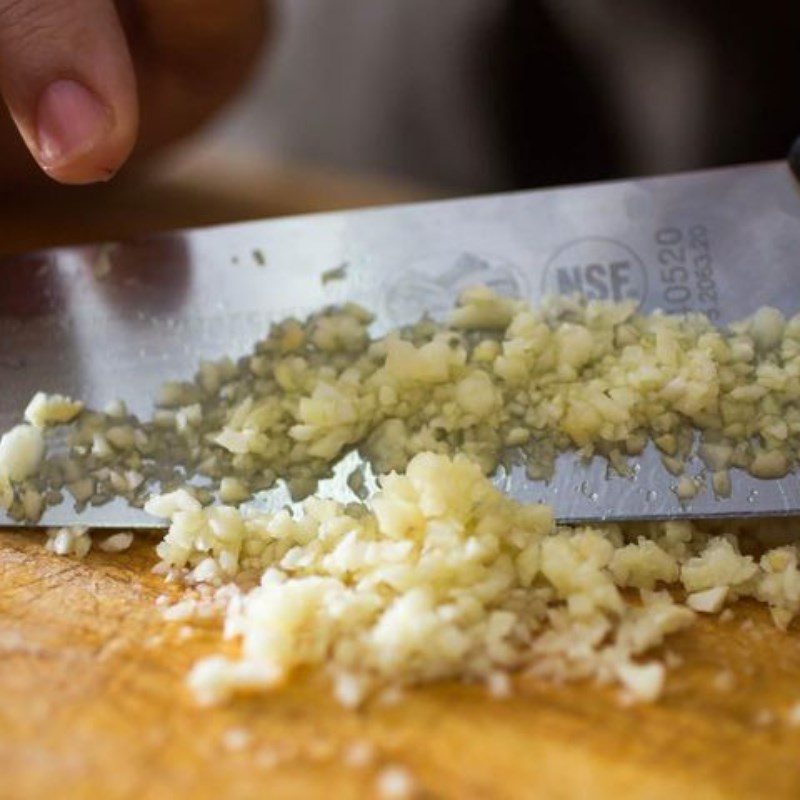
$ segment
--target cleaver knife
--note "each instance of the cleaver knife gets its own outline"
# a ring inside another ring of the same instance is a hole
[[[719,325],[741,318],[767,303],[790,315],[800,311],[800,192],[786,162],[772,162],[662,177],[250,222],[162,234],[125,242],[68,247],[0,258],[0,431],[15,425],[35,391],[68,394],[97,409],[120,397],[137,416],[150,418],[158,388],[166,380],[191,379],[201,359],[244,355],[265,334],[271,321],[306,315],[324,306],[355,300],[375,313],[374,334],[417,320],[423,313],[442,318],[463,288],[480,283],[536,303],[546,294],[580,292],[591,299],[635,299],[642,311],[703,312]],[[791,515],[800,512],[800,477],[794,472],[779,480],[760,480],[732,469],[732,496],[719,500],[709,489],[683,504],[674,493],[676,478],[666,471],[650,444],[626,478],[610,472],[600,457],[586,463],[570,452],[560,455],[550,482],[530,481],[521,466],[494,476],[500,487],[521,501],[550,503],[562,522]],[[119,500],[77,512],[70,497],[46,511],[39,524],[153,528],[162,523]],[[345,478],[358,454],[350,454],[320,491],[346,501],[352,499]],[[256,497],[257,506],[285,505],[285,488]],[[701,465],[689,463],[688,473],[697,473]],[[15,524],[0,513],[0,524]]]

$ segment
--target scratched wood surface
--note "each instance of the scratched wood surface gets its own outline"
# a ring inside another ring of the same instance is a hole
[[[350,798],[375,796],[375,777],[385,765],[397,764],[411,771],[424,798],[800,798],[800,729],[786,723],[787,710],[800,700],[800,635],[776,631],[761,608],[740,603],[732,621],[704,620],[669,643],[684,664],[671,670],[663,701],[648,707],[621,708],[612,690],[525,682],[508,701],[491,700],[481,688],[448,684],[416,690],[395,706],[372,705],[356,713],[338,708],[321,678],[303,675],[278,694],[238,700],[219,709],[197,709],[184,687],[185,672],[198,657],[220,649],[219,633],[212,626],[185,640],[179,624],[164,625],[154,601],[166,586],[152,573],[154,538],[141,537],[130,552],[114,556],[94,551],[82,562],[45,553],[40,532],[0,530],[0,798]],[[151,227],[198,224],[239,217],[396,199],[389,191],[325,193],[318,181],[251,182],[251,190],[237,198],[195,178],[188,183],[72,194],[66,216],[55,205],[13,198],[0,212],[11,223],[0,228],[0,252],[64,241],[137,234]],[[356,742],[372,743],[376,758],[365,767],[348,766],[343,756]],[[240,728],[250,737],[241,750],[229,746]],[[287,183],[295,187],[290,204],[285,203]]]
[[[675,638],[669,647],[685,661],[671,671],[664,700],[648,707],[621,708],[612,690],[522,682],[508,700],[491,700],[479,686],[444,685],[413,690],[396,706],[375,703],[356,713],[336,706],[322,678],[304,675],[274,695],[240,699],[220,708],[198,709],[183,685],[185,673],[195,659],[220,648],[219,633],[211,626],[185,640],[179,623],[164,624],[154,599],[166,589],[162,579],[149,573],[154,560],[152,537],[142,536],[129,553],[111,555],[93,551],[83,562],[45,553],[40,533],[0,531],[0,796],[4,798],[143,798],[374,797],[376,776],[386,764],[402,765],[416,778],[423,798],[615,797],[797,798],[800,794],[800,729],[787,724],[785,713],[800,697],[800,637],[775,630],[761,609],[742,603],[730,622],[701,620],[692,630]],[[345,756],[354,743],[367,741],[375,748],[375,760],[363,768],[348,766]],[[249,738],[242,749],[230,747],[232,737],[242,728]],[[733,681],[718,679],[727,670]]]

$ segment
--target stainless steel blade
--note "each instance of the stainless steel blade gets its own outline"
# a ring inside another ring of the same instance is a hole
[[[636,298],[644,310],[700,310],[722,324],[770,303],[791,315],[800,309],[800,193],[784,163],[766,163],[666,177],[247,223],[179,232],[129,242],[66,248],[0,259],[0,430],[12,425],[35,390],[68,393],[98,408],[119,396],[140,416],[149,416],[157,389],[163,381],[193,376],[199,359],[243,354],[265,333],[271,320],[305,314],[325,305],[354,300],[377,312],[376,332],[417,319],[424,311],[439,317],[465,286],[484,283],[535,301],[545,293],[582,291],[591,298]],[[672,491],[675,479],[664,470],[656,453],[649,449],[639,460],[633,479],[610,475],[599,458],[586,466],[568,453],[558,459],[556,478],[548,484],[530,482],[521,469],[496,478],[515,498],[552,503],[562,521],[796,514],[800,509],[800,478],[794,473],[779,481],[762,481],[734,471],[732,497],[717,501],[709,490],[683,506]],[[119,501],[76,514],[70,501],[47,511],[40,524],[153,525],[153,519]],[[344,264],[342,279],[322,281],[323,273]]]

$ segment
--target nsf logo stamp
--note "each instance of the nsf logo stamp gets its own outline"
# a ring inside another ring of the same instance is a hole
[[[558,248],[546,264],[542,281],[542,293],[546,295],[579,293],[591,300],[635,300],[639,306],[646,300],[648,286],[646,269],[643,262],[631,248],[616,240],[603,237],[588,237],[571,241]]]
[[[445,318],[459,295],[466,288],[480,284],[485,285],[500,294],[515,297],[529,297],[529,285],[525,276],[519,268],[504,258],[491,254],[466,251],[448,251],[419,257],[405,265],[388,288],[385,299],[385,306],[390,320],[395,324],[410,324],[419,319],[421,311],[437,320]]]

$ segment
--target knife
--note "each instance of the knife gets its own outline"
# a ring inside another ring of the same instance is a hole
[[[537,303],[545,294],[581,292],[590,299],[635,300],[642,311],[703,312],[719,325],[748,315],[762,305],[773,305],[790,316],[800,310],[800,194],[786,162],[771,162],[661,177],[250,222],[161,234],[125,242],[68,247],[0,258],[0,431],[12,427],[35,391],[67,394],[97,409],[120,397],[139,417],[150,417],[159,386],[166,380],[190,379],[201,359],[244,355],[273,322],[289,316],[302,317],[326,305],[355,301],[376,313],[375,335],[416,320],[425,313],[442,318],[463,288],[480,283]],[[722,499],[707,490],[685,504],[674,493],[675,482],[651,444],[636,460],[631,477],[610,473],[600,457],[585,463],[570,452],[558,456],[554,478],[547,483],[528,479],[520,466],[496,475],[499,486],[521,501],[550,503],[562,522],[675,518],[789,515],[800,512],[800,478],[794,472],[779,480],[760,480],[733,469],[731,497]],[[46,510],[38,524],[154,528],[159,522],[118,498],[77,512],[70,497]],[[320,490],[344,500],[354,499],[344,479],[359,456],[350,453]],[[274,506],[289,502],[284,488],[257,497],[256,504]]]

